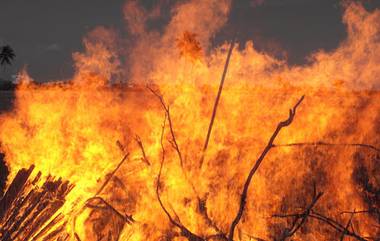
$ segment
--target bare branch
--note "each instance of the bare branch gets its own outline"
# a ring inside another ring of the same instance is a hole
[[[345,231],[343,232],[342,232],[341,236],[340,241],[343,241],[346,234],[346,229],[347,231],[352,223],[352,220],[355,213],[354,212],[356,211],[352,212],[350,217],[345,227]]]
[[[165,158],[165,150],[163,144],[163,138],[166,122],[167,114],[165,114],[165,117],[164,122],[162,126],[161,138],[160,140],[162,151],[162,155],[160,167],[157,179],[156,190],[156,195],[160,205],[163,210],[169,219],[171,223],[178,227],[179,226],[174,220],[163,204],[161,199],[160,196],[159,189],[162,170],[164,164]]]
[[[74,232],[74,236],[77,241],[81,241],[80,237],[79,236],[76,232]]]
[[[86,207],[88,207],[94,209],[106,209],[110,210],[127,223],[130,224],[134,222],[132,215],[124,215],[121,213],[109,203],[107,201],[100,197],[92,197],[86,201]],[[103,204],[104,206],[104,207],[97,204],[94,204],[91,202],[96,201],[97,201]]]
[[[104,189],[118,170],[127,159],[129,155],[129,153],[126,153],[122,159],[116,167],[111,173],[103,184],[99,189],[94,196],[98,196]]]
[[[353,210],[355,211],[344,211],[339,214],[366,214],[375,213],[375,211],[367,210],[361,210],[357,211]]]
[[[198,210],[201,215],[205,221],[208,226],[214,229],[214,230],[217,234],[215,235],[220,239],[227,240],[227,238],[225,234],[218,226],[214,220],[213,221],[209,215],[208,215],[206,203],[206,199],[202,199],[198,197]],[[214,234],[213,236],[215,236]]]
[[[228,237],[228,241],[233,241],[234,231],[242,216],[245,208],[248,190],[253,176],[256,172],[267,154],[273,146],[274,141],[277,136],[282,128],[289,126],[292,122],[296,113],[297,107],[300,105],[304,98],[303,95],[294,106],[293,108],[289,110],[289,118],[279,123],[277,127],[271,137],[268,143],[252,168],[244,184],[243,192],[242,192],[241,196],[239,209],[236,216],[231,225]]]
[[[337,231],[343,234],[351,237],[357,239],[355,240],[364,241],[371,239],[372,238],[365,238],[356,233],[349,230],[348,227],[346,227],[334,220],[321,214],[316,212],[312,210],[312,212],[309,216],[322,222],[327,224],[332,227]]]
[[[147,164],[149,166],[151,165],[147,157],[146,156],[145,150],[142,142],[140,137],[137,134],[135,137],[135,140],[139,146],[141,150],[143,157],[141,158],[143,162]]]
[[[176,151],[179,159],[180,160],[180,164],[182,168],[184,167],[182,154],[180,150],[179,146],[177,142],[175,134],[171,117],[170,113],[170,109],[168,105],[166,105],[166,104],[162,96],[162,95],[159,94],[158,91],[154,90],[149,86],[147,86],[147,90],[148,88],[159,100],[163,108],[166,113],[167,119],[168,119],[169,127],[171,135],[172,138],[171,143],[173,147]]]
[[[235,37],[234,37],[230,44],[229,52],[228,53],[223,72],[222,76],[217,95],[215,101],[211,118],[209,125],[207,134],[203,149],[202,155],[200,161],[200,169],[201,169],[203,164],[204,154],[206,152],[211,134],[213,126],[214,121],[215,119],[218,106],[221,95],[223,88],[224,83],[228,68],[228,67],[232,53],[235,43]]]
[[[284,147],[303,146],[344,146],[342,147],[347,146],[356,147],[367,148],[375,151],[380,153],[380,149],[372,145],[360,143],[337,143],[319,142],[309,142],[311,143],[305,142],[301,142],[299,143],[280,144],[273,145],[273,147]]]
[[[259,241],[266,241],[266,240],[259,237],[257,237],[247,233],[243,233],[243,231],[242,230],[238,228],[237,231],[238,229],[238,236],[239,240],[247,240],[243,238],[245,237],[244,236],[248,237],[250,241],[254,240]]]
[[[110,173],[108,177],[93,197],[96,197],[100,195],[104,189],[115,175],[116,173],[126,160],[128,159],[129,153],[126,153],[122,159],[111,173]],[[84,207],[83,205],[75,216],[74,214],[73,221],[73,227],[75,228],[78,215],[83,212],[86,208],[87,207],[85,204]],[[117,144],[121,150],[125,150],[124,149],[120,142],[118,141],[117,140]],[[75,230],[74,230],[74,232],[76,235],[78,237],[76,237],[79,241],[79,237],[75,232]]]
[[[284,241],[288,238],[292,237],[298,230],[300,228],[304,225],[307,219],[310,215],[310,213],[317,202],[321,197],[324,194],[321,192],[317,194],[314,194],[314,196],[311,203],[306,207],[304,212],[295,214],[276,214],[271,217],[284,218],[294,218],[292,225],[290,228],[286,228],[279,239],[279,240]]]
[[[282,236],[279,240],[283,241],[290,237],[294,235],[297,230],[305,223],[307,218],[315,219],[326,224],[330,226],[334,229],[341,234],[340,239],[342,241],[345,236],[349,236],[357,240],[361,241],[372,240],[374,238],[366,238],[361,236],[354,231],[352,227],[352,222],[353,216],[357,213],[356,211],[350,212],[351,216],[346,225],[344,226],[335,220],[319,213],[313,210],[317,201],[321,197],[323,193],[319,193],[318,195],[314,195],[313,201],[311,203],[305,210],[305,211],[301,213],[285,214],[276,214],[271,217],[278,218],[294,218],[291,228],[285,230]],[[352,231],[349,230],[351,226]]]
[[[165,159],[165,149],[163,143],[163,139],[165,128],[166,123],[166,119],[168,118],[167,114],[165,114],[164,125],[163,123],[162,129],[160,143],[161,141],[162,155],[159,172],[158,174],[156,188],[156,195],[160,205],[170,222],[172,224],[180,229],[182,235],[192,241],[204,241],[204,239],[200,237],[193,233],[180,223],[174,220],[174,219],[164,205],[161,199],[159,190],[160,188],[160,181],[163,167]]]
[[[166,105],[164,100],[162,96],[157,91],[153,89],[149,86],[146,87],[159,99],[159,100],[165,112],[169,125],[170,133],[172,138],[169,142],[177,154],[179,159],[181,168],[183,172],[185,178],[188,183],[190,184],[193,191],[197,196],[199,196],[197,191],[194,185],[189,178],[186,171],[185,172],[184,162],[176,137],[174,130],[173,125],[171,118],[170,110],[169,106]]]

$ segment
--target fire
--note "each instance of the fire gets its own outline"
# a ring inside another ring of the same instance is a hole
[[[317,51],[310,58],[310,63],[304,66],[289,67],[285,61],[255,50],[254,41],[243,44],[233,50],[209,145],[204,154],[202,150],[229,44],[210,49],[211,37],[226,23],[231,4],[229,0],[191,1],[174,6],[172,18],[161,34],[145,28],[146,21],[156,18],[157,14],[147,12],[134,1],[127,2],[124,9],[125,19],[133,40],[124,49],[120,37],[113,30],[100,27],[89,33],[84,39],[85,53],[73,53],[76,71],[72,79],[41,84],[32,80],[25,71],[20,74],[14,110],[0,116],[0,131],[1,149],[11,170],[10,181],[19,169],[34,164],[36,169],[46,175],[51,174],[68,180],[75,185],[61,211],[67,219],[66,231],[72,239],[95,240],[107,237],[111,240],[186,240],[186,236],[166,215],[158,199],[174,219],[197,236],[217,240],[227,234],[239,207],[240,196],[249,171],[264,148],[279,122],[287,118],[290,110],[302,95],[306,95],[290,126],[281,130],[270,151],[252,180],[244,213],[234,235],[234,240],[252,240],[254,236],[266,240],[277,239],[292,223],[290,218],[275,218],[275,214],[299,213],[309,206],[318,191],[324,192],[313,208],[345,226],[351,216],[343,211],[372,210],[368,213],[353,215],[349,230],[354,230],[363,237],[379,237],[377,223],[379,219],[379,153],[374,147],[380,144],[378,136],[380,96],[378,92],[380,71],[380,10],[366,11],[362,5],[355,3],[346,4],[343,20],[347,27],[347,39],[331,52]],[[323,240],[340,238],[341,233],[310,216],[305,226],[293,234],[293,240]]]

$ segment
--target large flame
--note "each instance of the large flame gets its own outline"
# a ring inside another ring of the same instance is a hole
[[[312,197],[314,183],[325,194],[317,205],[319,210],[344,223],[350,218],[341,211],[364,210],[380,208],[376,190],[380,189],[377,153],[364,147],[344,145],[350,143],[380,144],[378,133],[379,129],[380,43],[380,9],[368,13],[361,4],[346,4],[343,20],[347,27],[347,39],[331,52],[319,51],[311,55],[308,65],[289,67],[286,62],[255,49],[254,42],[248,42],[233,51],[209,145],[203,158],[202,150],[228,48],[228,42],[211,50],[211,37],[226,23],[231,4],[229,0],[193,0],[176,5],[172,10],[172,19],[160,33],[148,29],[145,24],[159,15],[159,8],[147,12],[134,1],[127,2],[123,11],[131,37],[125,49],[119,36],[113,31],[100,26],[84,38],[85,52],[73,54],[76,70],[72,80],[37,84],[24,72],[20,74],[14,111],[0,115],[0,131],[1,149],[5,154],[12,178],[20,168],[34,164],[42,173],[62,177],[75,184],[62,211],[68,217],[68,233],[75,233],[83,240],[98,240],[100,234],[107,235],[106,226],[122,240],[184,240],[172,225],[160,206],[156,196],[156,185],[160,186],[161,199],[173,217],[178,216],[182,224],[194,233],[205,236],[215,233],[214,224],[226,234],[238,208],[240,195],[245,178],[280,120],[286,119],[290,107],[305,93],[305,98],[292,125],[282,131],[276,140],[276,144],[325,142],[340,145],[293,146],[273,148],[254,177],[248,196],[246,211],[235,235],[235,240],[251,240],[250,236],[273,240],[288,224],[286,220],[271,218],[274,213],[288,213],[306,206]],[[132,215],[135,223],[128,225],[93,210],[82,208],[85,202],[96,194],[100,195],[120,213]],[[309,221],[305,229],[294,234],[294,240],[327,240],[340,234],[316,221]],[[356,216],[352,223],[363,236],[379,235],[377,227],[370,224],[380,217],[373,214]],[[177,151],[160,101],[145,85],[152,86],[163,98],[170,111],[172,127],[178,147]],[[159,185],[157,178],[162,156],[161,136],[165,119],[164,138],[165,161]],[[99,194],[100,189],[127,153],[127,159]],[[200,210],[199,199],[207,208],[207,214],[215,223],[211,226]],[[127,59],[125,65],[120,61],[121,57]],[[132,85],[119,84],[127,81]]]

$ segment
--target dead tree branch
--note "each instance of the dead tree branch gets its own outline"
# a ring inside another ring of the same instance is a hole
[[[376,213],[375,211],[367,210],[361,210],[357,211],[353,210],[355,211],[344,211],[339,214],[365,214]]]
[[[314,193],[314,196],[311,203],[308,205],[302,213],[292,214],[277,214],[272,216],[272,217],[283,218],[293,218],[293,220],[292,224],[290,228],[286,228],[279,238],[278,240],[283,241],[284,241],[288,238],[292,237],[305,223],[310,215],[311,211],[323,194],[322,192],[318,193],[318,194]]]
[[[266,241],[266,240],[259,237],[254,236],[248,233],[243,233],[243,231],[239,228],[237,228],[238,236],[239,240],[247,240],[243,238],[245,237],[249,238],[250,241],[256,240],[257,241]]]
[[[130,224],[134,222],[132,215],[124,215],[118,211],[118,210],[105,200],[101,197],[96,197],[98,196],[90,198],[86,202],[86,207],[88,207],[94,209],[105,209],[110,210],[114,213],[122,220],[123,220],[127,223]],[[94,202],[100,202],[98,203],[92,203]],[[103,204],[104,206],[101,205]]]
[[[116,167],[111,173],[100,188],[99,189],[94,196],[98,196],[104,189],[122,165],[127,159],[129,155],[129,153],[126,153],[122,159]]]
[[[340,239],[340,241],[343,241],[346,234],[346,229],[347,231],[352,223],[352,220],[355,213],[353,212],[352,212],[350,217],[345,227],[345,232],[342,232]]]
[[[248,190],[253,176],[256,172],[267,154],[273,146],[274,141],[282,128],[289,126],[292,122],[296,114],[297,107],[300,105],[304,98],[303,95],[298,101],[293,108],[289,110],[289,115],[288,119],[280,122],[271,137],[268,143],[261,154],[252,168],[244,184],[243,192],[242,192],[240,200],[240,204],[239,209],[230,227],[228,238],[229,241],[233,241],[234,233],[236,227],[240,221],[242,217],[245,208]]]
[[[227,73],[228,67],[232,53],[235,43],[235,37],[234,37],[230,44],[229,52],[228,53],[223,72],[218,91],[215,101],[212,114],[207,133],[206,139],[204,144],[203,151],[200,161],[200,169],[201,169],[203,164],[204,154],[206,152],[211,134],[213,126],[214,121],[215,119],[218,106],[219,102],[222,92],[226,75]]]
[[[129,157],[129,153],[126,153],[124,156],[115,168],[110,174],[102,185],[98,190],[93,197],[93,198],[97,197],[102,193],[104,189],[115,175],[116,173],[123,164],[128,158]],[[83,212],[86,208],[88,206],[84,205],[79,209],[79,210],[77,214],[74,217],[72,223],[73,221],[73,226],[75,230],[75,228],[78,215]],[[119,141],[117,144],[122,151],[124,149]],[[74,229],[74,232],[76,235],[75,231]],[[79,238],[79,237],[80,236],[76,237]]]
[[[373,240],[371,239],[376,240],[372,238],[366,238],[361,236],[355,232],[349,230],[349,227],[344,226],[338,222],[331,218],[324,216],[324,215],[314,211],[315,210],[312,210],[310,215],[309,216],[326,224],[327,224],[333,228],[340,233],[353,238],[360,241]]]
[[[208,226],[214,229],[215,232],[217,233],[218,237],[224,239],[222,240],[227,240],[226,234],[219,228],[215,221],[211,219],[211,218],[208,214],[206,203],[207,196],[204,200],[198,197],[198,211],[201,215],[205,221]]]
[[[362,241],[371,240],[375,240],[377,239],[367,237],[363,237],[358,234],[353,230],[352,226],[352,222],[353,216],[356,212],[351,212],[351,216],[346,225],[345,226],[341,224],[335,220],[326,216],[315,211],[314,210],[316,203],[323,194],[322,192],[317,195],[314,194],[314,197],[312,201],[308,206],[302,213],[284,214],[276,214],[271,217],[278,218],[293,218],[292,226],[284,231],[282,235],[279,240],[283,241],[289,238],[295,234],[298,229],[302,227],[305,223],[307,218],[317,220],[328,225],[334,229],[341,234],[340,240],[343,240],[345,236],[349,236],[357,240]]]
[[[143,157],[141,158],[143,162],[147,164],[149,166],[151,165],[146,155],[144,147],[140,137],[137,135],[136,134],[135,139],[141,150]]]
[[[160,195],[160,187],[162,171],[164,165],[165,159],[165,150],[163,142],[164,133],[165,131],[166,121],[168,118],[167,113],[165,113],[165,117],[164,122],[162,126],[160,141],[162,152],[160,167],[159,172],[157,178],[156,191],[156,195],[160,206],[168,218],[171,224],[176,227],[180,229],[181,235],[191,241],[206,241],[214,238],[218,238],[223,240],[227,240],[225,235],[223,233],[219,232],[216,234],[210,235],[204,238],[192,232],[181,223],[180,219],[173,208],[172,207],[175,217],[174,219],[168,210],[163,203],[163,202]]]
[[[166,111],[164,122],[162,126],[162,129],[160,141],[162,151],[162,155],[161,160],[159,172],[157,178],[156,191],[156,195],[159,203],[162,209],[168,218],[171,224],[177,227],[181,230],[181,234],[185,237],[192,241],[202,241],[204,240],[200,237],[194,234],[190,231],[184,226],[173,218],[163,203],[160,196],[160,186],[162,170],[164,165],[165,159],[165,149],[163,143],[163,138],[165,130],[166,123],[166,119],[168,118],[167,112]]]
[[[335,146],[352,147],[356,147],[367,148],[375,151],[380,153],[380,149],[372,145],[360,143],[337,143],[319,142],[302,142],[298,143],[280,144],[273,145],[274,148],[279,147],[285,147],[304,146]]]
[[[167,106],[162,96],[157,91],[153,89],[149,86],[147,86],[147,89],[151,91],[159,100],[166,114],[168,122],[171,135],[172,138],[171,143],[173,147],[176,151],[179,159],[180,160],[180,164],[182,168],[184,167],[182,154],[180,150],[179,146],[177,142],[171,117],[170,113],[170,109],[168,105]]]
[[[171,141],[169,141],[171,145],[176,152],[178,156],[180,163],[181,168],[185,178],[188,183],[190,184],[193,191],[197,196],[199,196],[197,191],[194,185],[190,180],[185,170],[183,156],[182,158],[182,153],[177,142],[176,136],[175,134],[173,125],[170,112],[170,109],[168,105],[166,105],[164,99],[161,94],[160,94],[149,86],[146,87],[159,99],[159,100],[165,112],[166,117],[168,121],[170,133],[171,135]]]

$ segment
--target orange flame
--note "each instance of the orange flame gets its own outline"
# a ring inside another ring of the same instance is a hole
[[[346,211],[380,208],[372,190],[379,188],[378,153],[363,147],[348,146],[343,143],[367,143],[375,146],[380,143],[378,132],[380,96],[376,90],[379,86],[380,67],[380,10],[369,12],[360,4],[351,3],[346,6],[343,20],[347,27],[348,37],[332,52],[319,51],[313,54],[308,65],[289,67],[286,62],[256,50],[252,41],[233,51],[209,146],[205,155],[203,169],[198,168],[221,72],[223,68],[228,44],[210,50],[210,38],[226,22],[230,7],[230,0],[215,0],[207,1],[194,0],[174,6],[172,19],[162,33],[146,30],[145,22],[158,16],[145,12],[134,2],[128,2],[124,8],[127,24],[136,41],[128,45],[127,67],[123,68],[117,35],[112,30],[97,28],[84,39],[85,52],[73,54],[76,71],[72,80],[37,84],[25,72],[20,75],[14,110],[0,116],[0,131],[1,149],[6,155],[12,178],[18,169],[34,164],[42,173],[63,177],[76,185],[62,210],[69,221],[67,232],[78,235],[83,240],[98,240],[100,234],[107,235],[108,229],[122,240],[185,240],[170,223],[158,202],[155,191],[158,184],[162,201],[172,215],[191,231],[203,237],[214,234],[219,230],[227,234],[239,204],[239,199],[244,181],[251,167],[279,121],[287,117],[288,110],[302,94],[307,96],[291,126],[280,133],[275,144],[301,143],[299,145],[273,148],[255,176],[249,192],[246,210],[234,240],[249,240],[253,237],[273,239],[290,224],[271,216],[276,213],[288,213],[306,206],[311,199],[314,182],[325,193],[317,205],[318,210],[345,223],[349,216],[340,213]],[[132,215],[134,222],[126,226],[123,221],[111,217],[114,213],[82,208],[88,200],[96,194],[127,152],[128,158],[99,195],[116,209],[119,214]],[[307,223],[308,228],[293,235],[294,240],[325,240],[340,235],[314,220]],[[165,161],[159,185],[156,180],[162,157],[161,137],[165,113],[158,99],[144,85],[156,86],[170,110],[172,133],[167,122],[163,134],[163,145],[165,152]],[[365,236],[376,234],[376,215],[355,216],[351,224]],[[125,75],[133,86],[116,85]],[[300,145],[321,141],[333,145]],[[173,143],[173,133],[178,144]],[[192,58],[181,58],[181,54]]]

